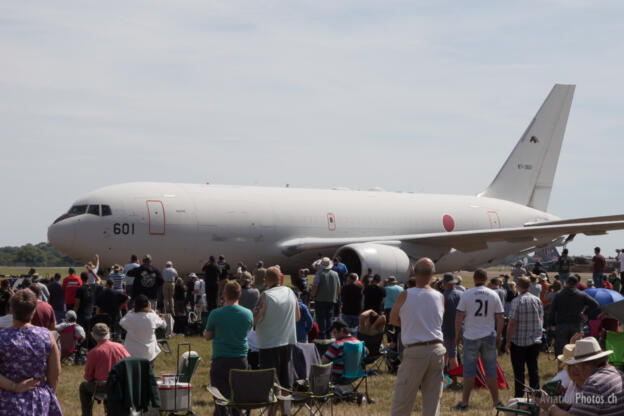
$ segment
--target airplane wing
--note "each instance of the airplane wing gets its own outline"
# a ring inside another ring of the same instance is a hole
[[[531,226],[554,225],[572,224],[585,223],[604,222],[619,221],[624,221],[624,215],[612,215],[610,216],[589,217],[581,218],[567,219],[552,221],[538,222],[534,222],[523,224],[526,226]]]
[[[324,238],[310,237],[295,238],[281,243],[282,252],[286,255],[291,256],[309,250],[324,249],[357,243],[376,243],[398,245],[404,242],[426,245],[454,248],[461,251],[468,252],[487,248],[489,243],[495,242],[526,243],[530,245],[538,239],[550,238],[554,239],[563,235],[574,234],[599,235],[611,230],[624,229],[624,220],[587,222],[576,222],[584,219],[578,219],[558,224],[547,223],[526,225],[522,227],[495,229],[488,229],[452,232],[380,236]],[[612,216],[620,219],[624,216]]]

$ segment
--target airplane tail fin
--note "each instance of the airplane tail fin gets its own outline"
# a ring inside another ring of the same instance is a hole
[[[503,166],[489,187],[477,196],[503,199],[529,206],[542,211],[546,211],[548,204],[573,96],[575,85],[568,85],[556,84],[553,88],[511,153]]]

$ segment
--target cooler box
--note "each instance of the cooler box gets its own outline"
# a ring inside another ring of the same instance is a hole
[[[191,409],[191,404],[192,396],[191,398],[192,385],[188,383],[164,384],[160,381],[157,382],[161,404],[160,410],[166,411],[189,410]]]

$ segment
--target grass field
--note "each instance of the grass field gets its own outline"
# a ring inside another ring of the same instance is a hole
[[[68,267],[35,267],[37,273],[43,278],[52,278],[55,273],[60,273],[62,277],[66,277],[68,273]],[[27,274],[31,267],[16,267],[0,266],[0,275],[11,276],[18,276]],[[84,267],[74,267],[78,276],[83,270],[84,272]]]
[[[156,361],[155,374],[171,373],[175,371],[175,349],[178,343],[187,341],[191,343],[192,349],[198,352],[203,359],[193,379],[193,393],[192,402],[193,410],[199,415],[205,415],[212,414],[214,408],[212,398],[205,388],[210,382],[209,371],[211,344],[199,337],[186,338],[181,336],[175,336],[170,341],[174,354],[169,356],[162,353]],[[342,403],[335,405],[334,410],[336,415],[381,415],[388,414],[396,377],[385,373],[369,377],[369,390],[374,403],[362,406]],[[57,392],[57,396],[60,402],[65,416],[77,416],[81,414],[78,392],[78,387],[83,377],[84,366],[69,366],[63,365],[60,384]],[[494,413],[488,391],[478,390],[473,393],[471,400],[471,410],[461,414],[474,416]],[[449,408],[461,399],[461,392],[444,390],[441,404],[441,415],[454,414]],[[556,372],[556,362],[548,360],[544,354],[540,358],[540,374],[543,381],[549,380]],[[510,383],[513,377],[509,356],[503,356],[498,360]],[[501,397],[504,402],[511,397],[513,385],[512,389],[502,390]],[[420,393],[417,398],[413,414],[420,414]],[[96,405],[94,415],[104,415],[103,407]]]
[[[161,354],[155,364],[155,375],[175,372],[175,350],[179,342],[190,342],[193,350],[198,352],[202,360],[193,380],[193,393],[192,406],[197,415],[210,415],[214,409],[212,398],[206,389],[210,382],[209,372],[211,349],[211,344],[200,337],[192,337],[174,336],[170,341],[174,355]],[[355,404],[338,403],[334,408],[335,415],[359,416],[364,415],[388,415],[396,376],[385,373],[369,377],[369,393],[374,402],[360,407]],[[65,416],[76,416],[81,414],[78,392],[78,387],[83,378],[84,366],[63,365],[57,396],[61,404]],[[488,414],[495,414],[488,391],[478,390],[473,392],[470,404],[470,410],[461,414],[473,416]],[[512,397],[513,387],[513,373],[509,355],[499,357],[499,363],[510,385],[509,389],[501,391],[501,400],[505,402]],[[461,392],[445,390],[441,402],[441,415],[456,414],[449,409],[461,399]],[[541,383],[551,379],[557,371],[556,361],[549,361],[544,353],[539,360]],[[37,270],[40,274],[60,272],[64,277],[67,268],[42,268]],[[473,283],[469,272],[462,272],[465,287],[472,287]],[[420,414],[420,392],[416,400],[413,414]],[[0,275],[8,271],[14,274],[18,274],[17,268],[0,268]],[[506,269],[488,269],[490,276],[497,276]],[[103,407],[96,405],[94,415],[104,415]],[[18,268],[27,272],[28,268]],[[286,278],[286,283],[290,282],[290,278]]]

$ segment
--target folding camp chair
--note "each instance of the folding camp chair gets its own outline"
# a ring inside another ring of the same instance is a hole
[[[171,352],[171,347],[167,338],[166,337],[166,333],[167,329],[162,327],[155,329],[155,334],[157,339],[157,343],[165,354],[170,355],[172,351]]]
[[[342,344],[343,348],[342,357],[332,362],[335,364],[344,364],[344,372],[340,379],[336,380],[335,394],[339,399],[352,401],[355,400],[358,404],[362,403],[364,398],[369,403],[373,402],[368,393],[367,373],[364,369],[363,362],[366,356],[366,352],[364,342],[347,341]],[[366,386],[364,394],[358,391],[362,383]]]
[[[322,416],[325,405],[329,404],[330,410],[330,414],[333,415],[333,406],[332,399],[334,395],[331,383],[331,377],[332,363],[325,364],[313,364],[310,369],[310,374],[308,379],[304,381],[305,389],[294,391],[280,387],[280,389],[289,392],[289,396],[278,395],[278,400],[293,402],[296,408],[292,415],[298,414],[300,410],[306,409],[311,416],[317,415]]]
[[[528,390],[526,400],[522,398],[516,399],[518,400],[515,404],[516,407],[509,407],[501,405],[497,406],[496,405],[497,415],[498,416],[502,411],[504,415],[511,415],[518,416],[516,415],[539,416],[540,414],[540,406],[532,398]],[[560,395],[561,380],[551,380],[543,385],[542,389],[550,397],[556,397]]]
[[[156,380],[153,374],[153,371],[148,360],[136,357],[126,357],[117,362],[110,371],[106,383],[106,414],[116,415],[137,414],[143,414],[150,411],[149,405],[151,404],[152,408],[160,408],[161,402]],[[138,380],[143,382],[137,383]]]
[[[278,402],[274,392],[274,385],[276,378],[275,368],[270,369],[248,370],[231,369],[229,373],[229,382],[231,394],[231,399],[226,398],[215,386],[209,386],[208,390],[215,399],[215,405],[223,406],[229,409],[234,407],[243,410],[259,409],[262,416],[265,410]]]
[[[363,362],[363,364],[368,374],[371,374],[371,370],[379,371],[384,361],[384,351],[381,347],[384,334],[382,331],[382,333],[375,335],[358,334],[358,339],[363,341],[368,352]]]
[[[624,367],[624,333],[615,332],[611,331],[606,331],[605,348],[607,350],[611,350],[614,352],[609,357],[609,363],[621,369]]]
[[[64,328],[60,331],[58,331],[59,337],[61,360],[62,363],[67,363],[71,362],[71,359],[77,350],[75,342],[79,339],[76,334],[76,328],[75,323],[74,325],[70,325]]]
[[[483,388],[487,389],[487,381],[481,358],[479,358],[477,362],[477,371],[475,377],[475,388]],[[508,385],[507,381],[497,361],[496,365],[497,375],[498,389],[507,389]],[[452,377],[463,377],[463,364],[451,370],[449,370],[445,373]]]

